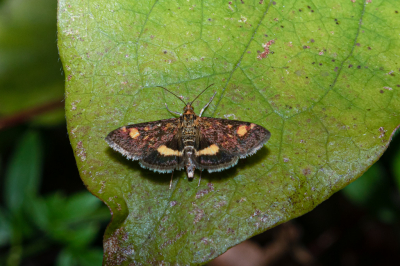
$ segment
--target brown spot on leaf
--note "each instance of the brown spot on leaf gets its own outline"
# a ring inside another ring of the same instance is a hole
[[[385,136],[386,130],[385,131],[384,127],[380,127],[379,130],[380,134],[379,138],[383,138]]]
[[[83,148],[83,144],[82,141],[79,141],[76,147],[76,152],[77,156],[81,159],[82,162],[86,160],[86,151],[84,147]]]
[[[81,100],[75,100],[77,101],[73,101],[71,104],[72,108],[70,109],[75,110],[77,109],[77,107],[76,105],[81,102],[79,101]]]
[[[214,187],[212,183],[208,183],[208,185],[207,183],[208,189],[204,189],[197,192],[195,198],[198,199],[202,197],[210,192],[214,191]]]
[[[308,168],[304,169],[303,168],[303,173],[304,175],[308,175],[311,174],[311,170]]]
[[[224,200],[222,201],[221,201],[214,205],[214,208],[219,209],[227,204],[228,203]]]
[[[270,46],[274,43],[276,42],[273,40],[271,40],[266,43],[262,45],[264,49],[265,50],[256,57],[261,60],[262,59],[268,57],[266,56],[272,52],[269,49]]]
[[[120,239],[121,235],[125,235],[122,229],[117,229],[104,243],[104,251],[106,255],[105,257],[105,261],[106,265],[121,265],[126,259],[127,258],[121,255],[126,253],[121,251],[120,243]]]
[[[180,231],[175,237],[175,238],[169,240],[160,245],[160,249],[163,249],[165,247],[175,243],[178,240],[184,235],[185,235],[187,231]],[[165,265],[163,262],[162,264],[158,264],[161,265]]]
[[[192,212],[189,213],[194,214],[195,214],[195,217],[193,221],[193,224],[195,224],[201,220],[204,216],[205,215],[204,210],[198,209],[196,209]]]
[[[195,198],[198,199],[209,193],[209,190],[208,189],[205,189],[198,191],[196,194]]]
[[[235,232],[232,228],[228,228],[227,231],[228,234],[234,234]]]

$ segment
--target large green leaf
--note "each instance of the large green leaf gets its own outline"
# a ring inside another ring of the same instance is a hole
[[[131,265],[162,264],[171,265],[202,264],[214,258],[239,242],[309,211],[337,191],[353,181],[378,159],[387,147],[400,120],[399,29],[400,16],[396,1],[319,1],[284,1],[284,5],[277,1],[205,1],[60,0],[58,18],[60,51],[66,75],[66,108],[69,134],[82,178],[90,191],[104,201],[112,211],[113,219],[105,234],[105,265]],[[173,110],[182,110],[182,102],[154,86],[161,85],[190,100],[210,83],[216,83],[194,105],[197,111],[204,105],[215,89],[217,96],[204,115],[255,122],[271,130],[271,138],[267,145],[254,156],[241,161],[237,167],[220,173],[204,174],[200,188],[196,182],[189,182],[183,172],[175,175],[173,189],[169,189],[169,175],[155,174],[124,158],[109,148],[103,139],[108,133],[119,126],[173,117],[163,106],[166,101]],[[266,42],[274,53],[264,54]]]

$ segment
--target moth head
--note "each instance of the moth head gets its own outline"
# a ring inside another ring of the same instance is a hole
[[[194,114],[194,109],[189,102],[184,108],[183,111],[184,109],[184,114]]]

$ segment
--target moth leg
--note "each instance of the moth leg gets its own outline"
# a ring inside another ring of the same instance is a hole
[[[204,111],[212,101],[215,96],[217,92],[215,92],[213,96],[212,96],[210,100],[201,110],[199,116],[200,118],[202,115],[202,114]]]
[[[182,116],[182,114],[181,113],[169,110],[169,109],[166,103],[165,104],[166,108],[169,112],[177,115]]]
[[[172,171],[172,173],[170,183],[169,189],[171,189],[172,186],[173,176],[174,171]]]
[[[201,168],[200,172],[200,176],[198,184],[198,188],[200,186],[201,176],[203,170]]]

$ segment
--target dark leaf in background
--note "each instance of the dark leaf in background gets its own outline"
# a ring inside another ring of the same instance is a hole
[[[6,217],[4,209],[0,207],[0,247],[1,247],[9,243],[10,239],[10,226],[9,222],[8,217]]]
[[[76,260],[72,254],[67,249],[63,249],[65,250],[62,250],[57,258],[56,265],[57,266],[68,266],[75,265],[77,264]]]
[[[43,155],[41,141],[37,132],[33,131],[28,131],[20,140],[12,157],[6,172],[5,179],[4,193],[6,206],[10,211],[15,213],[21,210],[21,208],[25,201],[31,201],[37,194],[41,176]]]
[[[367,205],[370,201],[374,199],[374,195],[377,190],[382,187],[382,183],[384,179],[383,174],[384,176],[384,171],[380,165],[376,163],[366,172],[364,173],[362,177],[346,187],[343,191],[348,198],[354,203],[363,206]]]
[[[65,249],[61,251],[56,263],[56,266],[72,266],[76,265],[85,266],[94,266],[98,265],[100,266],[102,263],[102,258],[103,254],[101,251],[97,250],[85,250],[85,252],[80,252],[76,250]]]
[[[348,186],[342,191],[347,198],[354,204],[363,209],[367,210],[381,221],[387,223],[393,223],[397,221],[399,217],[399,212],[400,202],[397,196],[399,192],[398,188],[394,188],[388,175],[388,171],[392,169],[385,169],[383,164],[380,161],[375,164],[360,178]]]
[[[5,0],[0,3],[0,102],[0,118],[27,109],[58,100],[62,100],[64,93],[63,77],[57,49],[55,44],[57,39],[56,32],[56,13],[57,1],[49,0]],[[34,122],[39,125],[56,125],[65,121],[62,107],[41,117]]]
[[[400,192],[400,150],[398,150],[393,159],[392,168],[391,170],[393,171],[395,179],[395,181]]]

